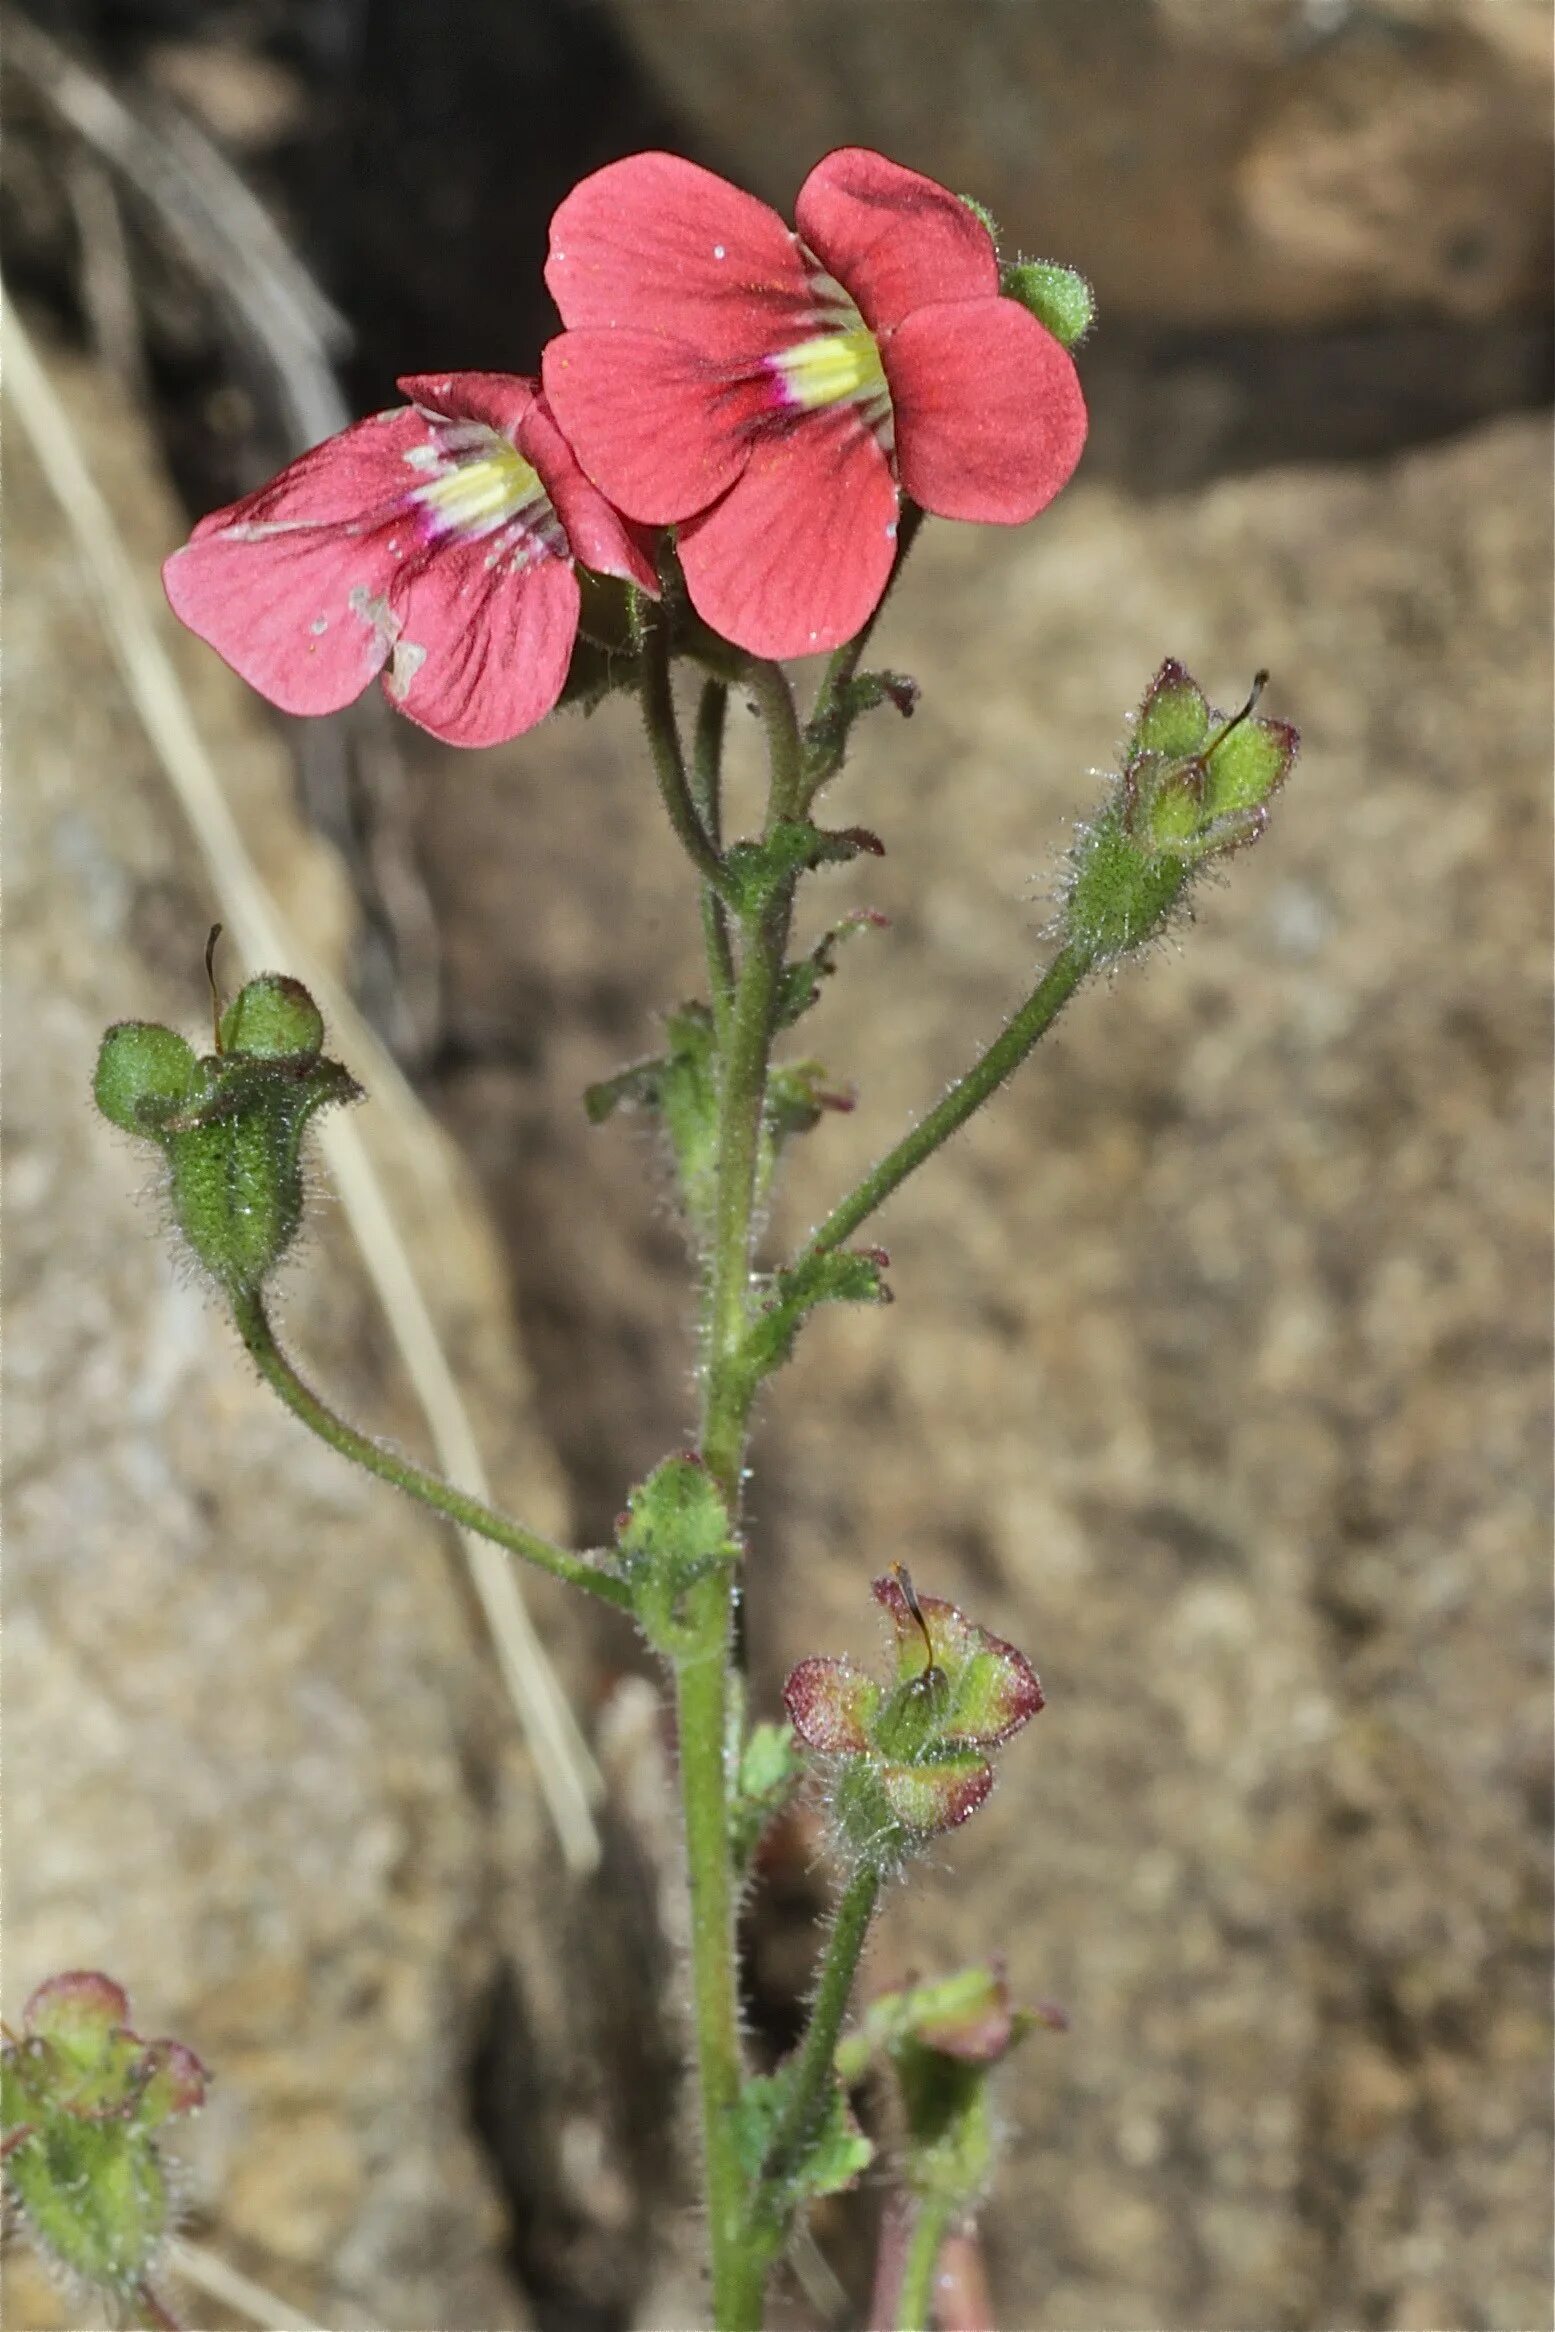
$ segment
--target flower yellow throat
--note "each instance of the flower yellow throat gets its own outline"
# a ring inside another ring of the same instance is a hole
[[[796,344],[772,359],[792,403],[816,409],[845,401],[868,401],[889,395],[876,339],[863,325],[852,329],[821,334]]]
[[[440,529],[479,536],[497,529],[536,502],[548,499],[536,471],[515,449],[493,431],[491,444],[473,458],[464,460],[419,488],[419,499],[434,515]]]

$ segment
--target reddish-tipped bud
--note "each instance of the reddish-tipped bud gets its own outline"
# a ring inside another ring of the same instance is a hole
[[[21,2037],[0,2051],[6,2184],[36,2242],[59,2266],[124,2307],[142,2298],[163,2247],[169,2219],[168,2189],[158,2142],[164,2124],[201,2106],[206,2092],[206,2073],[195,2054],[176,2040],[143,2041],[129,2026],[129,1999],[113,1980],[94,1971],[75,1971],[48,1979],[34,1992],[23,2011]]]

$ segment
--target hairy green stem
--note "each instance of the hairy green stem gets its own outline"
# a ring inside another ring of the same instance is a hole
[[[894,2332],[935,2332],[934,2302],[936,2273],[954,2214],[952,2204],[941,2198],[920,2197],[916,2205],[902,2269],[894,2322]]]
[[[1024,1060],[1093,967],[1089,953],[1071,942],[1062,949],[1026,1003],[1013,1015],[993,1043],[932,1110],[880,1159],[816,1230],[795,1262],[795,1270],[814,1256],[839,1246],[915,1171],[973,1115]]]
[[[738,2001],[735,1893],[730,1849],[727,1717],[732,1597],[722,1566],[693,1590],[693,1610],[700,1641],[676,1662],[678,1747],[690,1904],[693,2006],[700,2092],[714,2320],[718,2332],[755,2332],[760,2320],[762,2271],[748,2241],[746,2181],[735,2124],[743,2077]]]
[[[673,829],[702,878],[717,894],[728,894],[730,879],[697,811],[690,788],[675,712],[671,680],[669,626],[663,611],[642,593],[633,595],[634,625],[637,634],[639,684],[645,727],[658,786]]]
[[[780,664],[751,658],[744,678],[754,696],[767,731],[770,777],[767,831],[779,822],[801,816],[804,804],[804,745],[790,684]]]
[[[877,1871],[863,1863],[853,1871],[836,1906],[808,2024],[794,2066],[786,2105],[771,2139],[763,2177],[776,2188],[799,2162],[818,2125],[822,2109],[834,2083],[837,2046],[867,1933],[878,1900],[881,1882]]]
[[[730,1842],[730,1666],[736,1587],[731,1569],[721,1566],[698,1583],[689,1600],[693,1643],[676,1660],[678,1747],[691,1914],[692,1984],[715,2322],[719,2332],[757,2332],[764,2271],[749,2223],[747,2178],[735,2123],[744,2071],[739,2022],[735,1891]],[[740,968],[725,1010],[717,1015],[719,1080],[718,1162],[713,1221],[704,1266],[701,1342],[702,1389],[699,1450],[737,1529],[746,1435],[755,1382],[742,1356],[748,1322],[757,1177],[776,1004],[792,911],[793,879],[742,914]],[[803,751],[790,688],[779,667],[750,661],[741,673],[765,715],[771,763],[767,829],[791,814],[800,782]],[[704,691],[696,780],[704,795],[697,829],[717,859],[704,822],[713,808],[713,745],[721,735],[723,707]],[[674,724],[666,672],[662,689],[645,677],[644,708],[656,761],[677,762],[664,742]],[[645,639],[644,674],[653,662]]]
[[[621,1609],[631,1610],[631,1592],[625,1581],[530,1530],[349,1426],[307,1385],[277,1343],[260,1294],[233,1296],[232,1309],[240,1335],[261,1375],[288,1408],[315,1435],[347,1459],[449,1519],[564,1580]]]
[[[806,727],[810,741],[800,806],[807,810],[817,793],[836,775],[845,757],[851,721],[843,717],[843,704],[865,649],[905,563],[925,516],[922,507],[907,501],[899,517],[895,558],[884,592],[863,627],[830,657]]]
[[[721,773],[728,698],[727,683],[710,677],[701,692],[694,734],[690,789],[696,815],[714,851],[722,847]],[[714,886],[704,880],[701,889],[701,913],[712,1006],[720,1037],[724,1036],[733,995],[735,972],[727,912]]]

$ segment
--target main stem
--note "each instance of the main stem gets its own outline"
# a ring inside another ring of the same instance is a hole
[[[735,1894],[729,1832],[729,1670],[735,1587],[732,1574],[723,1566],[699,1583],[693,1597],[694,1647],[676,1663],[679,1754],[688,1872],[695,2022],[716,2332],[758,2332],[764,2273],[750,2228],[748,2183],[737,2140],[736,2117],[743,2074],[739,2022]],[[705,1265],[699,1453],[722,1494],[734,1529],[738,1523],[745,1445],[755,1381],[741,1356],[748,1322],[757,1177],[776,1000],[792,917],[791,879],[742,916],[742,953],[732,1003],[720,1020],[718,1169],[712,1233]],[[778,666],[752,663],[745,675],[767,722],[771,766],[768,827],[793,814],[798,794],[802,749],[789,685]]]
[[[276,1341],[261,1295],[256,1291],[232,1295],[233,1316],[247,1350],[265,1380],[300,1421],[338,1453],[437,1512],[561,1578],[622,1609],[631,1609],[631,1592],[626,1582],[546,1539],[356,1430],[334,1412],[298,1373]]]

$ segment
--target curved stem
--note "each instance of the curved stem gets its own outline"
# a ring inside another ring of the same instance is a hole
[[[936,2273],[954,2213],[951,2204],[939,2198],[920,2198],[917,2203],[902,2269],[893,2332],[935,2332],[934,2300]]]
[[[661,610],[643,594],[633,594],[639,649],[639,684],[645,727],[658,786],[673,828],[704,882],[722,896],[730,890],[729,879],[718,852],[704,828],[691,795],[676,717],[671,683],[669,627]]]
[[[952,1136],[1019,1066],[1093,967],[1090,954],[1070,943],[1061,950],[1028,1001],[1015,1013],[978,1061],[952,1086],[939,1103],[878,1162],[815,1231],[793,1267],[841,1244],[922,1164]]]
[[[791,687],[782,666],[753,657],[748,663],[744,677],[756,699],[767,733],[770,775],[767,828],[802,814],[804,803],[804,746]]]
[[[873,1867],[861,1864],[854,1870],[837,1904],[809,2021],[795,2064],[786,2107],[773,2133],[763,2177],[775,2187],[797,2166],[834,2083],[836,2050],[868,1930],[878,1899],[881,1881]]]
[[[233,1315],[244,1344],[266,1382],[304,1426],[341,1455],[459,1525],[497,1543],[510,1552],[621,1609],[631,1610],[631,1594],[628,1585],[588,1560],[540,1536],[356,1430],[336,1414],[302,1379],[278,1344],[258,1292],[232,1296]]]

